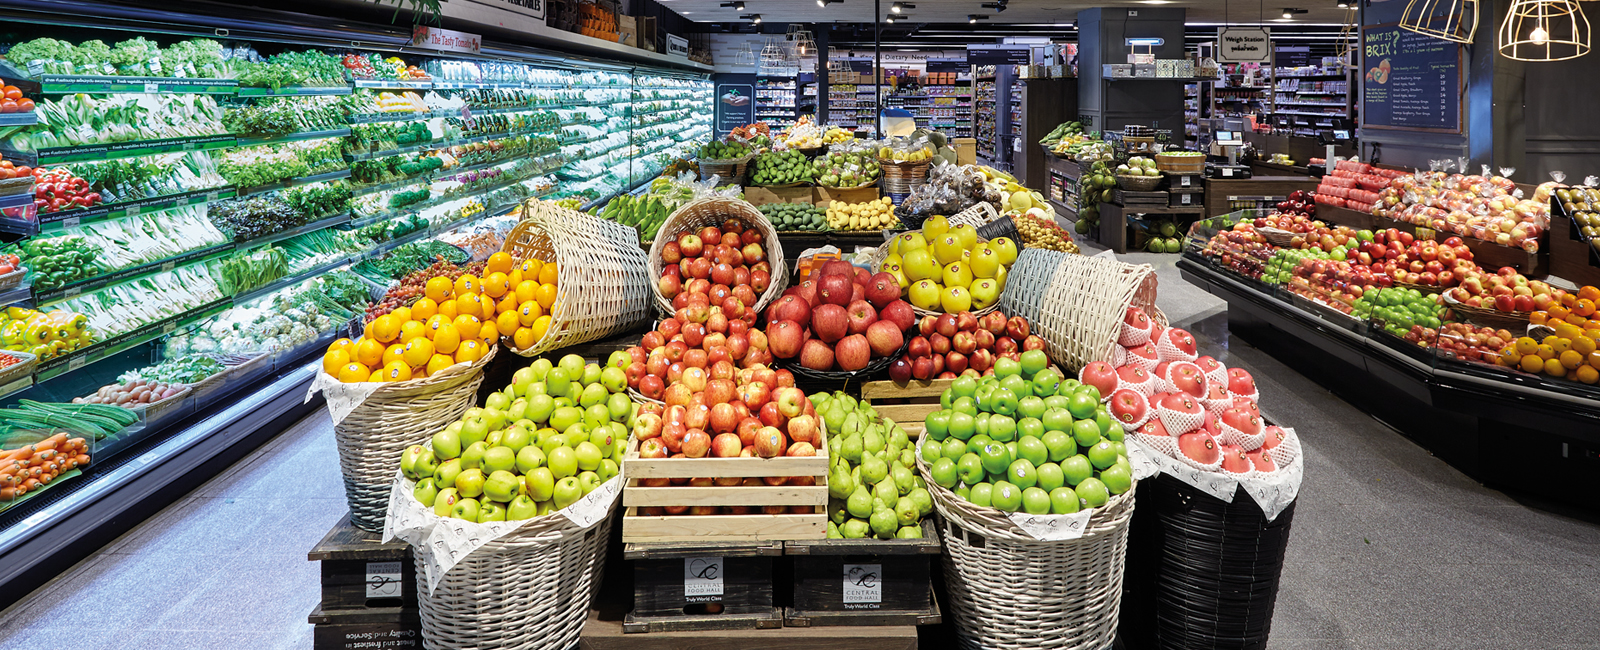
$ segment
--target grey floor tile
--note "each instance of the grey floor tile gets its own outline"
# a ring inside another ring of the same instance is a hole
[[[273,647],[277,642],[277,636],[271,633],[255,632],[234,629],[230,630],[186,631],[153,631],[145,633],[123,647],[127,650],[238,650]]]
[[[305,617],[320,602],[320,567],[306,560],[303,551],[299,555],[267,554],[243,555],[226,560],[219,571],[193,586],[199,595],[184,607],[170,609],[149,625],[149,629],[172,631],[232,631],[269,633],[275,635],[289,634],[306,621]]]
[[[37,628],[10,632],[0,631],[0,647],[21,649],[66,648],[73,650],[120,650],[128,647],[130,637],[141,636],[142,632],[132,632],[97,628],[89,626],[81,626],[76,629],[68,630],[56,628]]]
[[[169,610],[185,607],[198,597],[197,585],[202,584],[221,570],[223,563],[220,558],[202,555],[185,558],[107,554],[102,554],[83,564],[48,597],[37,601],[25,601],[11,608],[6,616],[20,618],[23,627],[32,629],[75,630],[88,626],[109,630],[142,631]]]

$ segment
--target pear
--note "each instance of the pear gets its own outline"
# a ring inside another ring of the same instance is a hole
[[[918,509],[920,517],[925,517],[931,514],[934,506],[931,494],[925,487],[919,487],[911,491],[907,496]]]
[[[894,509],[899,526],[908,526],[917,524],[920,520],[920,511],[914,502],[908,496],[902,496],[898,500]]]
[[[836,499],[846,499],[855,491],[856,485],[849,472],[848,465],[842,462],[833,464],[829,472],[828,485],[830,496]]]
[[[890,475],[899,494],[903,496],[909,494],[915,487],[914,481],[915,475],[910,469],[903,465],[898,464],[893,466]]]
[[[831,499],[828,506],[830,522],[841,525],[849,519],[850,515],[844,499]]]
[[[884,480],[873,486],[873,496],[883,502],[886,507],[892,508],[898,501],[901,495],[896,484],[891,480]]]
[[[881,539],[891,539],[900,527],[898,516],[894,510],[887,508],[874,512],[868,520],[873,533]]]
[[[885,450],[885,440],[881,434],[875,429],[870,429],[862,436],[863,442],[863,450],[869,453],[877,453]]]
[[[845,460],[851,463],[860,463],[861,461],[864,449],[862,436],[858,435],[847,435],[839,441],[839,453]]]
[[[845,538],[850,539],[858,539],[865,538],[870,532],[870,524],[863,518],[852,518],[839,527],[841,535]]]
[[[872,497],[865,487],[858,485],[856,489],[848,498],[846,502],[846,510],[853,517],[864,519],[868,517],[872,514]]]
[[[896,539],[921,539],[923,536],[920,526],[912,525],[903,526],[896,532]]]
[[[838,527],[832,520],[827,523],[826,539],[842,539],[843,536]]]
[[[876,456],[872,455],[863,455],[861,462],[861,476],[864,481],[869,484],[876,485],[884,480],[888,475],[890,470],[888,465]]]

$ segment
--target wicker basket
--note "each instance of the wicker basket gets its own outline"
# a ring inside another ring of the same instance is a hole
[[[912,162],[908,161],[898,162],[879,158],[878,162],[882,173],[882,177],[885,181],[894,180],[903,180],[914,181],[913,185],[918,184],[926,180],[931,163],[927,160]]]
[[[1205,156],[1178,156],[1167,153],[1159,153],[1154,156],[1158,170],[1169,173],[1190,175],[1204,173]]]
[[[900,349],[886,356],[871,359],[865,368],[855,371],[833,370],[824,371],[814,370],[801,365],[798,358],[777,360],[777,366],[790,370],[794,375],[826,382],[836,382],[865,381],[887,370],[895,361],[903,356],[909,345],[910,339],[906,338]]]
[[[947,222],[952,226],[963,224],[971,225],[976,228],[1000,219],[1000,214],[993,205],[985,201],[980,201],[954,215],[947,217]]]
[[[0,276],[0,290],[8,290],[19,287],[26,278],[29,270],[25,267],[19,266],[9,273]]]
[[[1044,339],[1048,357],[1075,373],[1090,361],[1109,361],[1111,347],[1117,339],[1127,307],[1140,307],[1161,326],[1166,327],[1166,318],[1155,305],[1157,279],[1153,267],[1041,249],[1023,249],[1010,271],[998,307],[1009,316],[1022,316],[1030,322],[1034,332]]]
[[[748,155],[743,158],[717,161],[699,160],[700,181],[710,180],[714,176],[720,177],[719,184],[742,184],[745,178],[749,162],[753,159],[753,155]]]
[[[871,270],[875,273],[881,270],[882,265],[889,255],[889,248],[894,241],[891,237],[873,253]],[[929,310],[913,305],[913,309],[919,318],[925,316],[940,316],[946,312]],[[970,310],[974,315],[981,316],[998,309],[1001,301],[997,300],[994,304],[981,309]],[[988,241],[985,237],[978,236],[978,242],[983,243]],[[1011,275],[1007,273],[1007,283],[1009,284]],[[904,232],[921,232],[920,230]]]
[[[425,648],[456,650],[491,648],[510,650],[544,649],[565,650],[575,646],[603,577],[611,516],[604,517],[589,527],[580,527],[562,515],[549,515],[474,550],[448,571],[432,592],[422,586],[416,590]],[[424,560],[419,554],[414,558],[419,576],[424,575]]]
[[[1164,179],[1162,176],[1134,176],[1116,175],[1115,177],[1119,188],[1125,191],[1154,191]]]
[[[499,346],[492,346],[487,354],[472,364],[455,365],[427,378],[386,384],[372,393],[355,409],[334,427],[341,468],[353,525],[373,533],[383,529],[391,484],[404,449],[427,441],[436,432],[459,418],[476,400],[477,389],[484,377],[484,369],[494,357]]]
[[[181,406],[187,398],[191,397],[193,393],[192,388],[184,388],[177,393],[164,399],[135,407],[136,411],[142,410],[144,414],[142,420],[147,423],[155,423],[161,421]]]
[[[1491,308],[1475,307],[1467,305],[1456,300],[1446,291],[1443,302],[1446,306],[1458,314],[1478,324],[1500,328],[1516,329],[1526,328],[1530,320],[1531,312],[1506,312]]]
[[[545,336],[528,349],[512,351],[524,357],[610,336],[648,321],[654,315],[651,306],[652,286],[646,254],[638,245],[638,234],[634,228],[556,205],[553,201],[529,200],[524,217],[507,236],[503,249],[518,261],[531,258],[558,264],[560,290],[550,310],[551,320]],[[505,333],[501,343],[509,347],[510,333]]]
[[[977,506],[938,486],[930,487],[939,518],[940,533],[944,540],[944,574],[961,647],[975,650],[1010,649],[1103,650],[1111,646],[1117,630],[1129,526],[1138,484],[1126,493],[1112,497],[1106,505],[1092,511],[1081,538],[1061,541],[1040,541],[1027,534],[997,509]],[[924,481],[932,481],[929,466],[918,453],[917,464]]]
[[[651,290],[660,309],[669,314],[674,312],[671,301],[662,295],[653,279],[660,277],[663,269],[662,252],[665,242],[675,240],[680,233],[709,226],[720,226],[730,218],[739,219],[762,234],[770,268],[770,286],[758,297],[757,304],[749,307],[758,313],[780,295],[788,283],[788,268],[777,233],[769,220],[754,206],[742,200],[715,197],[696,200],[682,206],[668,216],[662,225],[649,253],[649,274]]]

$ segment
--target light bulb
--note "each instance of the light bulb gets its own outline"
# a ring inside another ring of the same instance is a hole
[[[891,12],[898,14],[902,12],[902,8],[900,3],[897,2],[892,5]]]
[[[1537,26],[1530,32],[1530,38],[1531,42],[1537,45],[1544,45],[1548,43],[1549,35],[1547,31],[1541,26]]]
[[[969,23],[972,24],[976,24],[977,20],[976,17],[969,17]]]
[[[1293,15],[1293,10],[1284,10],[1282,17],[1285,19],[1292,19]]]

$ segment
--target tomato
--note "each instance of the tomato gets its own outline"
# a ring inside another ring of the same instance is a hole
[[[23,98],[23,92],[17,87],[8,85],[3,87],[3,94],[4,98],[14,100],[19,100]]]
[[[34,171],[34,169],[24,165],[16,168],[17,176],[32,175]]]
[[[0,102],[0,113],[16,113],[18,109],[17,103],[8,99]]]
[[[26,98],[24,98],[18,101],[18,107],[21,112],[33,112],[35,109],[35,104],[33,100]]]
[[[0,179],[10,180],[17,177],[15,170],[8,168],[0,168]]]

